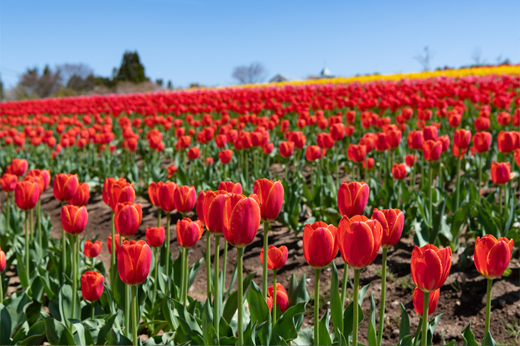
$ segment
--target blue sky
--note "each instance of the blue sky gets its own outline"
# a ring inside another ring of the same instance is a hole
[[[351,75],[377,72],[382,73],[412,72],[422,69],[414,58],[427,44],[434,53],[432,66],[459,66],[472,63],[472,53],[478,48],[487,63],[496,63],[498,55],[520,63],[520,27],[518,23],[519,1],[442,0],[358,1],[283,1],[124,0],[20,0],[12,1],[0,0],[0,73],[5,84],[12,87],[27,67],[73,63],[86,63],[98,75],[109,76],[113,67],[119,66],[124,50],[138,50],[148,77],[172,80],[174,86],[184,87],[193,81],[209,86],[234,84],[231,75],[234,66],[258,62],[264,64],[271,77],[278,73],[301,79],[318,72],[326,65],[334,75]]]

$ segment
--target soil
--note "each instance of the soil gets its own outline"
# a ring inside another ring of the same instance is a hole
[[[484,336],[486,281],[471,263],[462,271],[458,268],[459,255],[454,252],[452,269],[448,278],[442,288],[439,303],[434,315],[443,314],[434,336],[434,344],[442,344],[444,339],[448,342],[454,338],[459,345],[462,340],[461,333],[470,320],[476,340],[480,341]],[[388,250],[388,267],[391,274],[387,282],[385,328],[383,344],[398,344],[400,316],[400,302],[405,306],[410,317],[411,331],[415,332],[419,319],[414,310],[412,301],[413,283],[410,272],[410,260],[413,247],[413,234],[403,238],[395,247]],[[494,281],[492,294],[491,332],[497,342],[508,344],[520,344],[520,261],[515,257],[508,266],[512,271],[511,275]],[[307,289],[311,299],[308,306],[303,327],[313,324],[314,269],[306,264],[302,248],[302,232],[297,236],[286,228],[274,222],[269,233],[269,243],[277,246],[286,245],[290,251],[286,265],[278,271],[277,279],[285,288],[294,273],[299,280],[305,273],[307,277]],[[103,242],[103,249],[97,260],[102,260],[108,269],[110,262],[110,255],[105,241],[110,234],[111,209],[103,203],[101,194],[93,192],[87,207],[89,214],[88,224],[82,236],[90,239],[99,234],[99,240]],[[376,322],[378,322],[380,301],[382,257],[380,252],[373,264],[361,271],[360,280],[362,286],[371,283],[362,306],[365,313],[365,319],[360,328],[360,342],[368,344],[366,338],[368,328],[369,298],[373,294],[376,304]],[[262,227],[253,243],[246,248],[244,255],[244,275],[256,272],[255,281],[261,288],[262,276],[262,264],[259,257],[262,244]],[[52,235],[57,238],[61,237],[60,218],[60,203],[54,199],[51,187],[42,194],[42,209],[51,216],[53,226]],[[136,201],[143,205],[143,218],[141,227],[132,239],[145,239],[145,228],[157,225],[157,210],[144,198],[139,197]],[[329,306],[331,268],[322,270],[320,285],[321,302],[320,317],[324,314]],[[206,295],[206,273],[202,267],[189,291],[189,295],[204,302]],[[171,218],[171,248],[173,255],[177,258],[180,248],[176,241],[176,222],[181,216],[175,212]],[[206,247],[205,235],[190,252],[189,260],[190,266],[201,257]],[[236,261],[236,249],[230,246],[228,256],[227,277],[226,282],[229,284]],[[343,277],[344,264],[339,254],[335,261],[340,279]],[[8,274],[11,278],[9,292],[14,291],[19,282],[11,270]],[[348,303],[352,298],[353,269],[349,274],[350,281],[347,295]],[[272,283],[272,272],[269,272],[269,282]],[[166,218],[163,213],[162,224],[164,227]],[[196,219],[195,212],[187,216]],[[222,262],[222,244],[220,256]]]

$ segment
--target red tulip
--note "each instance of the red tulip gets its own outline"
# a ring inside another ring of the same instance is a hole
[[[366,147],[362,145],[350,144],[347,150],[347,155],[348,159],[354,162],[361,162],[365,160],[366,152]]]
[[[241,194],[242,192],[242,186],[240,182],[236,183],[235,183],[231,181],[221,181],[219,184],[218,190],[227,191],[225,192],[232,193]]]
[[[365,160],[362,163],[363,168],[370,170],[372,169],[375,163],[375,162],[374,158],[369,158]]]
[[[176,209],[175,200],[174,198],[175,192],[178,188],[177,184],[173,182],[168,182],[160,185],[158,189],[157,195],[158,201],[162,210],[166,212],[171,212]]]
[[[406,176],[407,172],[406,169],[406,165],[403,163],[395,163],[392,167],[392,174],[395,180],[403,180]]]
[[[438,128],[435,126],[428,126],[423,129],[423,137],[425,142],[429,140],[431,140],[436,141],[438,137]]]
[[[82,233],[86,226],[88,219],[88,212],[84,206],[80,207],[75,206],[71,205],[64,205],[61,210],[61,221],[63,228],[66,232],[70,234],[75,235]]]
[[[84,245],[84,255],[89,258],[93,258],[97,257],[100,253],[102,249],[102,243],[99,241],[95,241],[94,243],[89,239],[87,239]]]
[[[337,255],[339,247],[337,240],[338,229],[332,225],[328,225],[323,222],[316,222],[313,224],[306,224],[304,228],[303,241],[303,251],[306,262],[312,267],[316,269],[322,268],[328,265]]]
[[[398,209],[387,209],[379,210],[375,208],[371,219],[376,220],[381,224],[383,234],[382,236],[381,247],[386,248],[393,246],[398,242],[401,237],[404,226],[405,218],[403,212]]]
[[[488,132],[477,132],[473,137],[473,148],[474,146],[476,152],[481,153],[483,153],[488,152],[491,145],[492,137],[490,133]]]
[[[129,183],[125,179],[121,178],[113,182],[110,187],[110,196],[109,198],[111,210],[115,212],[116,208],[119,203],[124,203],[128,202],[133,203],[135,199],[135,192],[134,185]]]
[[[114,221],[115,229],[118,234],[125,236],[131,236],[135,234],[141,224],[142,220],[142,206],[138,203],[127,202],[123,203],[119,203],[116,207],[114,214]]]
[[[504,237],[501,237],[497,240],[492,234],[487,234],[481,238],[477,237],[475,245],[474,262],[477,269],[482,275],[488,279],[495,279],[501,277],[508,266],[512,255],[514,242],[513,239],[508,239]]]
[[[157,183],[153,182],[149,184],[148,188],[148,192],[151,203],[156,207],[160,208],[159,190],[160,186],[164,183],[161,182]]]
[[[281,141],[279,145],[279,149],[280,155],[284,158],[288,158],[293,154],[295,145],[294,142],[288,141]]]
[[[93,302],[99,300],[103,292],[104,288],[103,284],[105,283],[104,277],[100,273],[93,271],[86,271],[81,278],[81,287],[83,298],[88,301]]]
[[[439,250],[435,245],[427,244],[422,247],[415,246],[412,253],[411,264],[411,270],[413,281],[419,288],[425,292],[433,292],[442,286],[449,274],[452,262],[452,252],[450,247]]]
[[[187,185],[178,187],[174,190],[174,200],[175,208],[182,214],[186,214],[194,208],[196,202],[197,196],[195,188],[192,186],[185,186]]]
[[[119,234],[115,234],[114,241],[115,242],[116,254],[116,256],[118,252],[120,247],[120,241],[121,243],[125,241],[125,238],[120,236]],[[108,237],[107,243],[108,249],[110,254],[112,254],[112,237],[110,234]]]
[[[262,221],[266,222],[270,222],[275,220],[278,216],[281,210],[282,205],[284,200],[284,191],[283,186],[280,181],[275,182],[267,179],[259,179],[255,181],[254,188],[254,192],[258,197],[261,210],[261,215]]]
[[[462,118],[461,114],[457,113],[451,113],[448,117],[448,121],[451,127],[455,127],[454,128],[459,126]]]
[[[502,131],[498,134],[497,143],[497,144],[499,152],[504,153],[509,153],[513,151],[516,147],[518,138],[517,137],[513,131]]]
[[[339,247],[343,260],[355,269],[360,269],[369,265],[374,261],[381,246],[383,232],[381,225],[378,220],[370,220],[364,216],[356,215],[351,218],[343,217],[338,226],[338,237]]]
[[[226,199],[227,192],[219,190],[220,191],[207,191],[205,192],[201,191],[198,196],[196,208],[198,217],[205,226],[208,231],[214,234],[223,234],[223,211]]]
[[[406,166],[411,167],[413,167],[417,161],[417,155],[413,155],[409,154],[405,156],[405,160]]]
[[[505,184],[511,180],[514,176],[514,174],[511,174],[510,162],[505,163],[501,162],[500,163],[494,162],[493,162],[491,166],[491,176],[493,183],[497,185],[501,185]]]
[[[443,135],[445,136],[439,136],[437,140],[439,142],[441,142],[442,146],[442,152],[447,152],[450,146],[450,139],[448,135]]]
[[[289,298],[287,293],[284,287],[279,283],[277,283],[276,292],[276,303],[277,307],[279,307],[282,312],[286,311],[289,305]],[[266,299],[271,299],[271,308],[274,300],[274,286],[270,286],[268,289],[268,298]]]
[[[423,145],[423,151],[424,159],[427,161],[436,161],[439,159],[442,152],[442,143],[439,141],[427,140]]]
[[[149,227],[145,230],[146,240],[150,247],[160,247],[163,245],[165,238],[165,231],[163,226],[158,226],[160,227]]]
[[[71,205],[79,206],[83,206],[87,204],[90,196],[90,188],[88,184],[89,183],[79,183],[78,187],[74,196],[68,203]]]
[[[463,129],[456,129],[454,135],[454,145],[460,149],[467,149],[469,146],[471,139],[471,132],[467,130]]]
[[[223,151],[219,152],[219,158],[222,163],[225,164],[229,163],[233,155],[233,151],[229,149],[225,150],[221,150]]]
[[[10,167],[10,172],[6,172],[12,174],[13,174],[20,177],[24,175],[28,168],[28,165],[27,160],[23,159],[14,158],[11,162]]]
[[[5,270],[6,266],[6,257],[5,252],[0,249],[0,274]]]
[[[487,130],[490,126],[490,119],[483,117],[477,117],[474,122],[474,126],[477,131],[482,131]]]
[[[322,149],[318,146],[313,145],[309,145],[306,149],[306,158],[307,160],[312,162],[317,160],[321,158],[322,154]]]
[[[43,180],[43,184],[41,188],[40,194],[47,189],[48,186],[50,182],[50,170],[31,169],[27,174],[27,176],[32,176],[39,177]]]
[[[54,195],[56,199],[62,202],[67,202],[71,200],[74,196],[77,190],[78,184],[79,184],[77,176],[78,175],[58,173],[54,178],[53,185],[53,189]]]
[[[388,130],[390,131],[386,131],[387,137],[386,136],[388,146],[392,149],[396,149],[399,145],[402,137],[402,132],[399,130],[393,129]]]
[[[279,248],[277,248],[273,245],[269,245],[267,252],[267,270],[278,270],[284,266],[288,258],[288,250],[286,246],[282,246]],[[261,262],[263,263],[264,255],[264,249],[262,247],[260,255]]]
[[[375,149],[378,151],[383,151],[387,150],[389,146],[388,145],[387,137],[386,133],[382,132],[380,132],[375,134],[375,141],[374,139]]]
[[[509,113],[505,112],[500,112],[497,116],[497,121],[500,125],[505,126],[506,126],[510,123],[511,119],[511,115]]]
[[[520,166],[520,149],[516,149],[514,153],[514,155],[515,161],[518,166]]]
[[[177,166],[173,165],[172,165],[168,167],[167,168],[168,175],[167,177],[168,179],[172,178],[174,174],[175,174],[177,170]]]
[[[194,221],[188,218],[186,218],[177,221],[177,225],[176,229],[177,233],[177,240],[180,246],[184,248],[189,248],[193,247],[196,243],[202,236],[204,232],[204,227],[201,221],[198,220]]]
[[[344,138],[346,134],[345,125],[344,125],[341,123],[337,123],[333,125],[332,125],[330,129],[330,134],[335,141],[339,141],[343,139]]]
[[[222,198],[226,199],[222,214],[223,234],[227,242],[238,248],[242,248],[252,243],[260,225],[260,219],[261,213],[259,205],[255,195],[248,197],[238,194],[219,195],[212,204],[214,204],[217,199]]]
[[[262,146],[262,150],[264,154],[268,155],[272,152],[274,148],[274,144],[271,142],[267,143],[266,143]]]
[[[363,182],[352,182],[348,183],[344,182],[340,186],[338,192],[337,199],[339,211],[341,215],[349,217],[362,214],[365,208],[368,201],[369,195],[369,188],[367,184]]]
[[[421,131],[413,130],[411,131],[410,131],[407,137],[407,140],[409,148],[413,150],[422,150],[422,148],[424,141],[423,132]]]
[[[131,286],[135,286],[145,281],[148,276],[150,270],[152,253],[150,248],[146,242],[142,240],[137,241],[133,240],[134,241],[125,241],[120,248],[117,254],[119,275],[122,281],[126,284]]]
[[[2,190],[6,192],[10,192],[14,191],[18,182],[18,179],[16,175],[7,173],[3,173],[5,174],[0,179],[0,183]]]
[[[30,181],[21,181],[23,182],[18,182],[15,188],[15,201],[17,205],[20,209],[25,211],[33,209],[36,205],[40,195],[39,187],[38,183]]]
[[[200,157],[200,151],[199,147],[191,147],[188,151],[188,156],[190,160],[194,160]]]
[[[413,292],[413,304],[416,312],[419,316],[423,317],[424,301],[424,292],[416,286]],[[440,288],[439,288],[429,294],[429,301],[428,314],[430,315],[434,313],[437,307],[440,295]]]

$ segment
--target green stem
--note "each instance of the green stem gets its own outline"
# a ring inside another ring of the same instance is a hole
[[[131,286],[132,304],[132,327],[133,345],[137,346],[138,344],[138,330],[137,325],[138,327],[137,314],[137,299],[136,297],[137,293],[136,286]]]
[[[268,258],[268,232],[269,226],[267,222],[264,222],[264,229],[263,248],[264,252],[263,253],[263,291],[264,299],[265,301],[267,297],[268,281],[267,283],[268,276],[267,278],[268,272],[267,266]]]
[[[228,243],[224,238],[224,247],[223,260],[222,271],[223,275],[222,279],[223,281],[222,288],[223,286],[223,291],[222,293],[226,291],[226,281],[227,265],[228,247]]]
[[[478,154],[479,163],[478,164],[478,170],[479,168],[478,175],[478,184],[479,198],[479,202],[481,202],[482,198],[481,192],[482,174],[482,154]]]
[[[340,185],[339,168],[338,160],[339,158],[339,147],[336,151],[335,159],[336,177],[336,187],[338,190]]]
[[[360,270],[355,268],[354,273],[354,287],[353,316],[353,323],[354,325],[353,330],[353,334],[352,345],[356,346],[358,343],[358,316],[359,302],[358,304],[359,296],[359,284]]]
[[[4,295],[3,290],[3,281],[1,273],[0,275],[0,304],[3,304],[3,299]]]
[[[11,229],[10,228],[10,213],[11,209],[10,204],[10,192],[8,192],[7,195],[7,201],[6,199],[7,207],[7,230]]]
[[[206,258],[205,262],[206,266],[207,284],[207,297],[210,301],[211,299],[211,267],[210,244],[211,246],[210,237],[211,233],[208,231],[206,231]]]
[[[111,237],[112,241],[111,268],[111,286],[113,293],[116,289],[116,256],[115,235],[115,225],[114,220],[115,216],[114,212],[112,212],[111,219]]]
[[[341,302],[341,310],[343,311],[345,304],[346,294],[348,278],[349,265],[346,262],[344,265],[343,281],[342,283]],[[343,334],[344,330],[343,326],[341,326],[339,327],[342,334]]]
[[[61,252],[62,272],[64,273],[66,270],[66,257],[67,259],[66,252],[66,235],[63,227],[62,225],[61,240],[62,243],[61,246],[62,247]],[[62,208],[63,210],[63,206],[66,204],[63,202],[61,202]]]
[[[416,173],[416,169],[415,158],[414,159],[414,164],[412,168],[412,177],[411,186],[412,192],[415,188],[415,186],[416,176],[415,178]]]
[[[385,309],[386,287],[386,282],[387,252],[388,248],[384,246],[382,257],[382,275],[381,298],[381,302],[380,313],[379,324],[378,345],[381,345],[383,335],[384,331],[384,323]]]
[[[41,223],[42,219],[41,208],[41,201],[39,198],[36,207],[36,211],[38,219],[38,224],[37,233],[38,231],[37,238],[39,247],[42,248],[42,244]]]
[[[276,314],[277,310],[277,287],[276,270],[274,270],[273,273],[273,326],[276,322],[277,318]]]
[[[213,313],[214,321],[214,327],[217,334],[217,339],[219,335],[219,313],[220,309],[219,305],[220,299],[219,294],[219,263],[220,241],[220,235],[215,234],[215,240],[214,275],[214,315]]]
[[[33,210],[30,210],[30,214],[29,212],[30,218],[29,217],[30,223],[30,227],[31,241],[34,241],[35,236],[34,235],[35,231],[34,233],[33,215]]]
[[[424,292],[423,312],[422,325],[422,338],[421,342],[423,346],[426,346],[427,344],[428,321],[428,317],[429,313],[428,314],[430,292]]]
[[[487,287],[486,306],[486,312],[485,327],[485,331],[484,335],[487,335],[490,325],[491,303],[492,291],[492,284],[493,280],[491,279],[487,279]]]
[[[432,183],[433,177],[432,179],[433,174],[432,170],[433,171],[431,162],[429,162],[429,177],[428,192],[428,196],[429,202],[428,200],[429,213],[430,223],[433,223],[433,218],[432,211],[433,213],[432,204]]]
[[[460,170],[462,158],[462,154],[458,159],[457,162],[456,181],[456,199],[455,208],[454,212],[458,211],[460,202]]]
[[[186,269],[186,265],[185,261],[186,259],[185,254],[186,250],[185,248],[181,248],[181,254],[180,252],[181,260],[181,279],[180,288],[179,301],[184,304],[185,303],[184,294],[185,279]]]
[[[154,271],[154,280],[153,291],[154,303],[156,302],[157,292],[157,284],[159,267],[159,263],[158,259],[159,255],[159,248],[154,248],[154,257],[155,263],[154,261],[155,266]]]
[[[166,250],[165,269],[165,273],[169,278],[170,272],[170,259],[171,255],[170,244],[170,214],[168,211],[166,214],[166,244],[165,242]]]
[[[237,345],[240,346],[244,344],[243,337],[243,248],[237,248],[237,261],[238,283],[238,341]]]
[[[157,215],[157,227],[160,227],[161,225],[161,208],[158,208]]]
[[[314,343],[315,345],[319,345],[319,289],[320,273],[320,269],[315,269],[315,282],[314,303]]]
[[[188,284],[189,276],[189,265],[188,258],[189,254],[188,253],[188,249],[184,249],[184,265],[185,263],[184,273],[185,277],[184,278],[184,284],[183,291],[184,289],[183,295],[184,303],[185,307],[188,301],[188,288],[189,282]]]
[[[73,235],[72,238],[72,252],[73,250],[72,257],[73,277],[72,282],[73,280],[72,295],[71,317],[71,318],[75,319],[75,311],[77,295],[77,274],[78,276],[77,259],[76,253],[77,245],[76,247],[77,239],[78,235]]]
[[[421,173],[420,184],[420,188],[422,188],[424,184],[424,156],[425,155],[421,154]]]
[[[29,230],[29,224],[28,217],[29,211],[26,211],[25,226],[25,259],[24,257],[25,262],[25,266],[27,282],[29,283],[29,271],[30,273],[29,266],[29,235],[30,237]]]

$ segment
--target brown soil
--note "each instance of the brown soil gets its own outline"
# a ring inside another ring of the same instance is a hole
[[[476,270],[472,264],[462,272],[458,267],[459,254],[454,254],[451,272],[441,291],[440,301],[435,314],[444,314],[437,328],[434,343],[441,344],[443,336],[447,342],[453,339],[459,344],[462,340],[460,333],[470,320],[476,339],[480,341],[483,337],[485,315],[486,281]],[[411,331],[415,332],[419,320],[413,309],[412,298],[413,283],[410,272],[410,260],[413,247],[413,237],[409,235],[388,251],[388,266],[392,276],[387,282],[385,331],[383,343],[395,345],[398,341],[400,314],[400,302],[406,307],[410,317]],[[495,281],[493,287],[491,331],[495,340],[510,344],[520,344],[519,336],[505,330],[508,323],[516,326],[516,333],[520,332],[520,261],[516,258],[511,261],[512,275]],[[302,234],[296,236],[286,228],[274,222],[269,237],[269,243],[277,246],[286,245],[289,250],[289,257],[285,267],[278,271],[278,281],[286,288],[293,272],[299,280],[306,273],[308,294],[313,297],[314,287],[314,270],[305,263],[302,248]],[[109,268],[110,258],[106,242],[110,232],[111,211],[104,203],[99,193],[92,193],[88,204],[89,218],[88,224],[82,236],[90,239],[99,233],[99,240],[103,242],[103,249],[98,259],[104,261],[106,267]],[[369,298],[373,294],[376,302],[376,322],[380,319],[378,314],[381,285],[381,254],[379,254],[374,263],[367,268],[361,271],[361,285],[371,284],[362,307],[365,313],[365,318],[360,331],[360,341],[367,345],[366,337],[368,328]],[[262,264],[259,257],[262,244],[262,228],[253,243],[246,248],[244,256],[244,269],[245,275],[256,271],[255,281],[261,288],[262,274]],[[52,232],[53,237],[60,237],[60,205],[49,188],[42,196],[42,206],[44,211],[50,214],[54,226]],[[143,198],[139,198],[135,201],[143,204],[143,219],[141,227],[132,239],[145,239],[145,228],[156,225],[157,210]],[[324,314],[329,305],[331,269],[324,269],[321,276],[320,287],[322,294],[320,316]],[[201,268],[190,291],[191,296],[200,300],[206,300],[206,277],[204,268]],[[176,222],[180,215],[174,212],[171,219],[171,250],[176,258],[180,248],[176,241]],[[206,247],[205,235],[192,250],[189,259],[191,265],[201,257]],[[227,281],[228,285],[236,262],[236,250],[230,246],[228,256]],[[305,326],[313,324],[312,297],[306,312]],[[339,255],[335,260],[339,276],[343,277],[343,262]],[[352,286],[350,281],[347,296],[349,302],[352,297]],[[17,278],[12,276],[10,291],[16,286]],[[353,270],[348,274],[353,282]],[[272,273],[270,272],[269,281],[272,285]],[[197,218],[193,212],[188,217]],[[166,225],[164,216],[161,225]],[[222,263],[222,251],[220,257]]]

